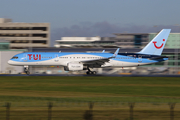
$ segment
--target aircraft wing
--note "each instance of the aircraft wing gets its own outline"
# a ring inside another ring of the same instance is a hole
[[[106,62],[109,62],[111,58],[115,58],[117,55],[119,51],[119,47],[111,57],[99,59],[94,59],[92,60],[80,61],[84,64],[97,64],[102,65]]]
[[[109,62],[111,58],[110,56],[109,58],[97,59],[84,61],[80,61],[84,64],[97,64],[102,65],[106,62]]]

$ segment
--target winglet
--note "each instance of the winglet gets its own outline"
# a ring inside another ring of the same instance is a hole
[[[120,48],[118,48],[115,52],[112,57],[116,57],[118,55]]]
[[[104,53],[106,51],[104,50],[101,52]]]

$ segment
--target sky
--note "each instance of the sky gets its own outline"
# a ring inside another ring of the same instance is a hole
[[[60,39],[60,37],[83,36],[87,37],[100,36],[111,36],[115,33],[121,33],[125,32],[129,33],[152,32],[157,32],[164,28],[171,28],[173,32],[180,32],[180,27],[176,26],[176,24],[180,24],[180,0],[0,0],[0,18],[11,18],[15,22],[39,23],[44,22],[50,23],[51,27],[51,38],[52,42],[57,39]]]

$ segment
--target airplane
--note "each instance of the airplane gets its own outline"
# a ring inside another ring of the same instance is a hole
[[[96,74],[96,71],[91,71],[91,68],[95,68],[116,67],[131,67],[144,65],[151,64],[159,62],[168,60],[168,57],[164,56],[161,56],[164,47],[170,33],[171,29],[162,29],[140,52],[134,53],[119,53],[119,48],[113,53],[106,53],[104,49],[101,53],[89,53],[61,52],[27,52],[18,54],[12,57],[8,62],[8,64],[13,65],[20,66],[24,66],[24,71],[26,74],[30,74],[29,70],[29,66],[42,66],[40,65],[46,66],[44,65],[51,66],[63,66],[65,71],[76,71],[87,70],[86,74]]]

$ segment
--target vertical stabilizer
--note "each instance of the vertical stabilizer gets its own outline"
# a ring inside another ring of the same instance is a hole
[[[170,33],[171,29],[164,29],[160,31],[158,35],[156,35],[154,39],[147,44],[139,53],[142,54],[148,54],[157,55],[161,55],[161,54],[163,50],[167,40]]]

